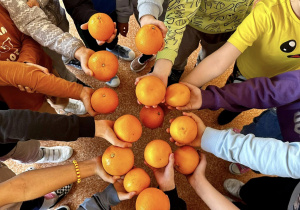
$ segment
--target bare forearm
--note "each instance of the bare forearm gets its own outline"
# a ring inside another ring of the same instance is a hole
[[[241,53],[236,47],[231,44],[232,43],[227,42],[218,50],[204,59],[204,60],[200,62],[198,66],[187,76],[181,81],[186,82],[196,86],[199,87],[217,77],[226,71],[235,61]]]
[[[1,197],[0,202],[0,206],[12,203],[19,202],[36,198],[58,189],[64,186],[77,181],[77,178],[75,170],[74,164],[67,164],[69,165],[58,166],[36,170],[23,173],[0,184],[0,193]],[[85,178],[94,175],[96,170],[97,161],[96,159],[92,159],[86,161],[78,162],[81,178]]]
[[[237,207],[228,200],[218,191],[210,184],[206,178],[200,178],[198,182],[192,185],[195,190],[197,194],[207,205],[210,209],[215,210],[233,210],[238,209]]]

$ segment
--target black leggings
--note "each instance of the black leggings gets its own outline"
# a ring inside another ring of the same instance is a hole
[[[257,178],[254,178],[250,180],[242,187],[240,191],[240,195],[245,204],[237,202],[234,203],[237,207],[243,210],[265,210],[269,209],[280,210],[286,210],[288,206],[291,196],[295,188],[299,182],[299,180],[290,178],[274,177],[261,177]]]

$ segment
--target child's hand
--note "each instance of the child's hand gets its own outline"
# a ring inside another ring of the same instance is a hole
[[[193,113],[189,113],[183,112],[183,115],[191,117],[196,123],[197,125],[198,130],[197,131],[197,135],[195,139],[190,143],[186,145],[188,145],[194,147],[201,147],[201,139],[204,132],[206,128],[206,127],[203,122],[198,116]],[[184,146],[184,144],[179,143],[175,141],[172,137],[170,137],[170,141],[173,142],[178,146]],[[170,133],[170,128],[167,128],[167,133]],[[172,119],[168,122],[173,123],[171,122],[175,119]]]
[[[93,75],[92,69],[91,71],[88,66],[88,61],[91,55],[95,53],[94,51],[83,46],[81,47],[80,48],[76,50],[75,54],[75,58],[80,61],[82,69],[85,73],[86,74],[90,76],[94,76]]]
[[[202,99],[201,90],[197,87],[188,83],[182,82],[181,83],[187,86],[190,90],[191,94],[190,96],[190,100],[188,104],[182,107],[176,107],[177,110],[197,110],[201,108],[202,104]]]
[[[175,188],[174,173],[174,155],[172,152],[169,157],[169,162],[167,166],[163,168],[159,168],[159,169],[152,167],[145,162],[144,162],[153,172],[158,184],[160,189],[163,191],[169,191],[174,189]]]
[[[104,138],[105,139],[113,145],[116,146],[124,148],[125,147],[132,147],[132,144],[127,142],[122,141],[118,139],[114,131],[113,130],[114,121],[106,120],[95,120],[95,136]]]
[[[94,159],[96,163],[96,165],[95,174],[96,174],[101,177],[104,181],[111,183],[115,183],[116,180],[120,179],[120,176],[112,176],[107,173],[104,169],[102,163],[102,156],[99,156],[95,158]]]
[[[116,24],[114,21],[114,25],[115,29],[114,32],[111,37],[107,40],[96,40],[97,44],[101,46],[102,45],[105,43],[111,43],[115,38],[117,34]],[[88,30],[88,23],[84,23],[86,24],[83,24],[79,27],[83,30]]]
[[[88,113],[92,116],[96,116],[98,113],[94,111],[91,105],[91,97],[94,91],[93,89],[87,87],[83,87],[83,88],[80,94],[80,99],[83,103]]]
[[[157,26],[161,31],[163,35],[163,37],[166,37],[166,34],[168,30],[162,21],[157,20],[151,15],[144,15],[140,20],[141,27],[143,27],[145,25],[152,24]]]
[[[118,196],[120,200],[120,201],[127,200],[131,199],[135,194],[136,196],[136,192],[132,192],[128,193],[124,188],[123,181],[122,179],[118,179],[114,184],[114,186],[117,192]]]
[[[119,23],[118,21],[117,25],[119,33],[123,36],[126,37],[128,32],[128,22],[126,23]]]
[[[37,0],[28,0],[27,3],[27,5],[31,8],[34,6],[40,7],[39,2],[38,4]]]
[[[188,181],[194,189],[198,187],[201,182],[201,180],[206,179],[205,174],[206,165],[207,165],[206,157],[202,152],[200,155],[200,151],[197,151],[200,156],[200,162],[199,164],[192,175],[187,176],[187,179]]]

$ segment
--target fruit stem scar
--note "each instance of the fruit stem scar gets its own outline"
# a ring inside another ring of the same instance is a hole
[[[105,64],[103,62],[102,67],[105,67]]]
[[[103,93],[102,97],[106,97],[105,93],[104,95]]]
[[[113,158],[115,157],[115,153],[113,153],[110,155],[112,159]]]

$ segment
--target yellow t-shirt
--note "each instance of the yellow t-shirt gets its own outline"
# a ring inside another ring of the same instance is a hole
[[[247,78],[262,77],[272,77],[281,73],[299,69],[300,65],[300,21],[295,14],[291,6],[290,0],[261,0],[237,29],[235,33],[227,40],[243,53],[237,58],[237,65],[242,75]]]
[[[234,31],[237,27],[251,11],[253,4],[253,0],[169,0],[169,4],[164,22],[168,30],[165,40],[165,45],[164,50],[160,51],[157,56],[157,59],[167,59],[173,62],[177,56],[179,47],[185,30],[187,25],[189,25],[199,31],[210,34],[216,34]]]

